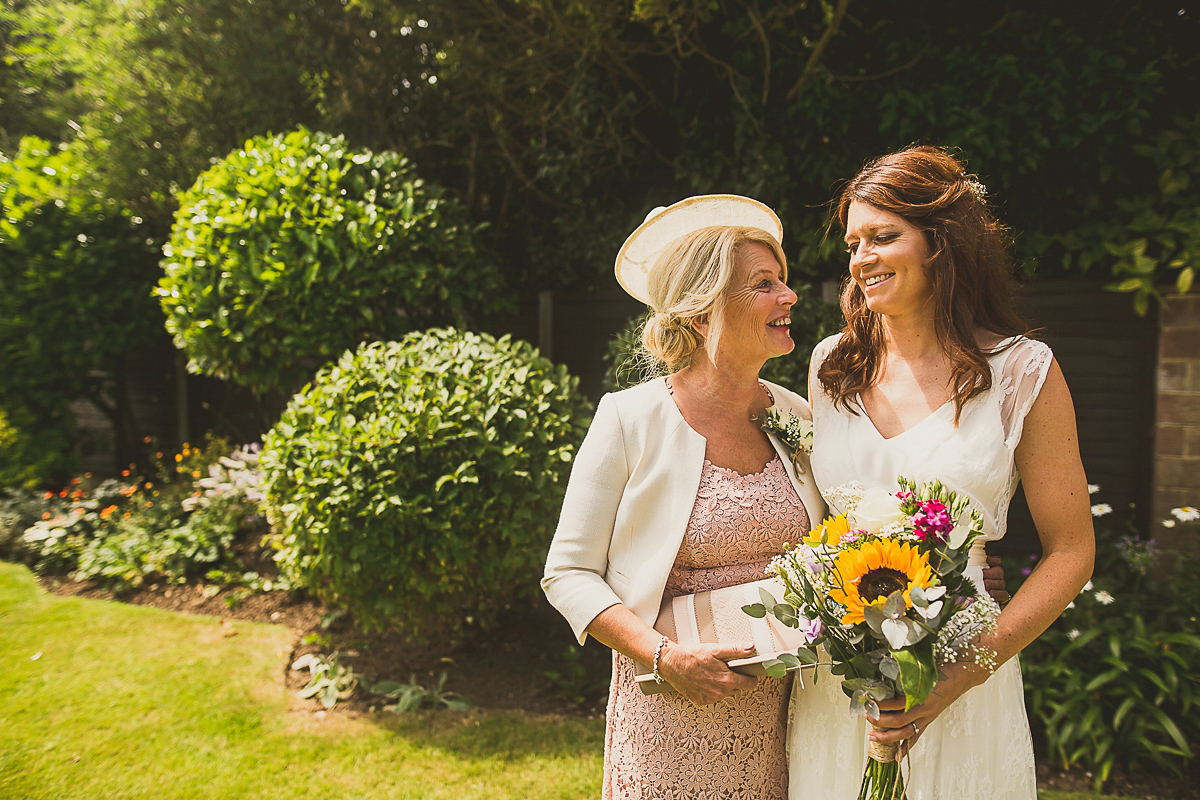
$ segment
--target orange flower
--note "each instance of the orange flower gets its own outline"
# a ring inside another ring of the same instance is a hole
[[[51,514],[50,512],[44,512],[42,515],[42,519],[45,520],[50,519],[52,515]]]
[[[64,488],[59,494],[58,496],[61,498],[66,498],[68,493],[68,489]]]
[[[130,474],[130,470],[126,469],[121,472],[121,476],[124,477],[129,477],[131,473]]]
[[[43,496],[43,499],[49,499],[53,497],[53,493],[48,491],[46,491]]]
[[[117,505],[110,505],[101,511],[99,515],[101,519],[106,519],[114,513],[117,509]]]
[[[145,482],[143,488],[146,489],[151,489],[152,487],[152,483],[150,482]]]

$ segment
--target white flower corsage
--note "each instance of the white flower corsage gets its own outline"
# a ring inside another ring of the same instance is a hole
[[[811,453],[813,445],[813,425],[811,421],[783,409],[776,405],[772,405],[764,412],[761,426],[764,430],[775,434],[790,451],[793,465],[797,472],[804,472],[800,462],[800,456]]]

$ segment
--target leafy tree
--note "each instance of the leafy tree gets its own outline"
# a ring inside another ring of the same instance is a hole
[[[79,398],[89,401],[110,420],[116,433],[118,463],[134,458],[140,438],[130,413],[123,357],[162,333],[162,315],[148,291],[158,270],[156,239],[146,231],[143,221],[93,193],[86,168],[73,149],[27,137],[12,160],[0,155],[0,287],[0,375],[0,404],[14,412],[13,422],[47,440],[62,438],[72,429],[68,403]]]
[[[879,0],[834,0],[764,4],[751,0],[645,0],[597,5],[567,0],[468,0],[432,5],[418,0],[358,0],[438,51],[436,91],[423,93],[424,108],[468,98],[463,115],[440,126],[444,155],[438,165],[474,198],[472,208],[495,222],[499,239],[510,235],[533,265],[554,265],[531,275],[550,282],[603,276],[621,238],[652,207],[697,192],[738,191],[761,198],[782,213],[797,273],[812,279],[832,277],[843,269],[836,241],[823,238],[824,205],[837,185],[871,157],[923,138],[958,148],[988,185],[1016,232],[1019,255],[1029,271],[1044,276],[1120,274],[1122,260],[1103,246],[1082,259],[1070,237],[1082,235],[1118,201],[1138,197],[1155,204],[1162,168],[1135,153],[1169,131],[1185,129],[1199,98],[1195,21],[1175,5],[1063,2],[1036,8],[921,0],[900,5]],[[1175,279],[1184,269],[1156,256],[1155,280]]]
[[[285,135],[253,139],[208,170],[183,194],[163,263],[165,271],[158,293],[177,346],[189,354],[191,370],[217,376],[262,391],[293,391],[322,365],[362,341],[398,338],[409,331],[449,321],[466,323],[475,315],[505,308],[499,271],[475,251],[474,230],[460,204],[417,177],[414,167],[399,153],[349,149],[344,139],[302,129]]]

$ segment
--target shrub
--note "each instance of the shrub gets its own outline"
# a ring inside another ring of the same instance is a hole
[[[844,322],[839,306],[825,302],[808,294],[807,287],[799,286],[797,301],[792,310],[791,334],[796,346],[791,355],[769,360],[761,372],[762,377],[807,397],[807,374],[812,350],[822,339],[840,330]],[[626,325],[609,343],[605,361],[609,364],[602,384],[609,391],[626,388],[656,376],[657,372],[641,345],[640,334],[647,315],[643,314],[631,318]]]
[[[37,446],[19,455],[17,466],[33,468],[32,481],[57,486],[71,473],[75,429],[69,403],[84,398],[109,418],[117,435],[117,450],[131,459],[137,451],[121,359],[162,332],[163,316],[150,293],[158,275],[159,242],[149,226],[94,188],[96,178],[79,149],[26,137],[11,160],[0,154],[0,331],[0,401],[10,416],[9,422],[35,441]]]
[[[1149,766],[1178,773],[1191,755],[1190,743],[1200,741],[1200,727],[1194,711],[1200,697],[1200,644],[1194,603],[1200,595],[1200,566],[1194,558],[1180,557],[1167,582],[1152,571],[1156,558],[1154,543],[1131,532],[1117,532],[1108,505],[1095,505],[1093,513],[1106,520],[1097,522],[1097,565],[1094,578],[1053,625],[1022,653],[1028,709],[1044,728],[1049,755],[1064,768],[1079,766],[1093,773],[1097,789],[1105,782],[1114,766]]]
[[[400,154],[349,149],[343,138],[300,130],[285,135],[253,139],[205,172],[182,196],[163,263],[165,274],[157,291],[177,346],[188,353],[191,370],[220,377],[260,390],[293,390],[319,367],[360,342],[395,338],[433,324],[456,322],[506,307],[499,271],[479,256],[464,206],[418,178],[414,166]]]
[[[274,429],[268,433],[262,456],[267,498],[281,572],[330,603],[353,612],[365,629],[401,626],[415,636],[432,623],[490,623],[504,604],[533,594],[558,513],[572,456],[588,421],[588,404],[576,392],[577,380],[521,341],[437,328],[393,342],[364,345],[324,371],[293,400]]]
[[[202,575],[229,575],[214,568],[233,566],[234,540],[255,526],[257,502],[249,475],[255,471],[256,454],[253,448],[242,448],[229,457],[215,455],[228,450],[222,441],[216,439],[204,452],[186,447],[173,464],[163,465],[153,481],[126,475],[124,480],[110,479],[93,486],[78,478],[58,493],[13,495],[0,510],[0,522],[24,526],[12,554],[31,562],[38,573],[69,574],[77,581],[92,580],[115,591],[136,587],[155,577],[179,584]]]

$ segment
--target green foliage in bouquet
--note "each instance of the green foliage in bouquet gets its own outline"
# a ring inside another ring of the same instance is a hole
[[[294,399],[267,438],[263,454],[267,501],[281,571],[331,604],[352,611],[364,628],[402,627],[417,636],[429,622],[488,624],[505,603],[533,594],[560,506],[571,461],[589,420],[589,404],[576,392],[577,380],[523,342],[448,329],[434,329],[396,342],[365,344],[322,372]]]
[[[301,129],[285,135],[252,139],[201,175],[182,195],[163,263],[165,271],[157,292],[177,346],[188,352],[191,370],[217,376],[260,390],[292,390],[339,354],[363,341],[388,340],[434,324],[457,323],[506,307],[500,272],[477,253],[475,232],[462,205],[419,178],[413,165],[399,153],[353,150],[343,139]]]
[[[798,299],[791,312],[792,324],[790,330],[796,347],[790,355],[769,360],[761,372],[761,377],[807,396],[807,375],[811,353],[816,344],[826,337],[841,330],[844,322],[839,306],[825,302],[807,293],[807,287],[797,286]],[[603,381],[604,390],[611,391],[627,388],[658,376],[658,372],[642,346],[640,335],[648,315],[640,314],[630,318],[623,329],[610,340],[605,358],[607,366]]]

